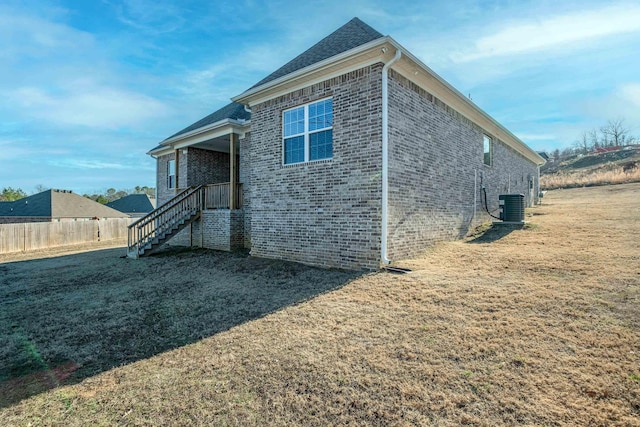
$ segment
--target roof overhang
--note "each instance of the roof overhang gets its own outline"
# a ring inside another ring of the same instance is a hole
[[[391,66],[395,71],[436,97],[490,134],[499,139],[530,161],[538,165],[544,164],[545,160],[507,129],[490,116],[392,38],[385,36],[350,50],[248,90],[231,99],[235,102],[242,103],[246,105],[253,106],[277,97],[376,63],[385,63],[392,59],[398,49],[402,51],[402,57]]]
[[[252,88],[233,98],[232,101],[252,106],[291,92],[376,63],[385,62],[393,57],[391,38],[388,36],[377,39],[294,72],[256,87]]]
[[[393,64],[392,68],[401,75],[427,91],[495,137],[499,139],[523,156],[537,165],[542,165],[547,161],[522,141],[478,106],[452,86],[420,60],[396,42],[392,41],[394,47],[402,50],[402,56],[400,60]]]
[[[215,142],[232,133],[243,135],[249,131],[250,127],[250,120],[225,119],[167,139],[161,142],[159,146],[146,153],[155,157],[170,154],[175,150],[192,146],[197,146],[215,149],[218,144]]]

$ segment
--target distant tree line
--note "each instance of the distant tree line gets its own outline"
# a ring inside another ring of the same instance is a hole
[[[90,195],[85,193],[83,196],[100,203],[105,204],[131,194],[146,194],[154,199],[155,195],[155,188],[144,186],[136,186],[134,189],[118,190],[110,188],[101,193],[97,193]],[[0,193],[0,201],[14,201],[28,196],[26,192],[19,188],[15,189],[11,187],[5,187]],[[41,184],[36,186],[33,194],[35,194],[48,190],[48,188]]]
[[[13,201],[18,200],[27,196],[27,195],[22,189],[18,188],[19,189],[14,189],[11,187],[5,187],[0,194],[0,201]]]
[[[132,189],[125,189],[117,190],[114,188],[110,188],[105,191],[101,193],[88,194],[84,194],[83,196],[102,204],[109,203],[113,201],[132,194],[146,194],[153,199],[155,196],[155,188],[151,187],[143,186],[137,186]]]
[[[609,120],[604,126],[587,131],[583,131],[571,147],[566,148],[562,150],[556,149],[551,154],[554,161],[574,155],[587,154],[601,148],[632,145],[640,143],[640,138],[631,134],[631,130],[625,125],[623,117],[617,119]]]

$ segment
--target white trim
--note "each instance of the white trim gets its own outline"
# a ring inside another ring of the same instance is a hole
[[[177,136],[169,140],[163,141],[158,148],[151,150],[146,154],[153,156],[159,156],[171,153],[173,150],[187,147],[232,133],[236,133],[244,136],[250,129],[250,119],[243,122],[231,119],[225,119],[224,121],[220,121],[213,125],[208,126],[196,129],[188,133]]]
[[[162,147],[157,149],[151,150],[145,154],[151,155],[150,156],[155,158],[173,153],[175,150],[170,147]]]
[[[333,130],[333,120],[330,126],[321,129],[309,130],[309,122],[310,118],[309,113],[309,106],[329,100],[333,101],[333,97],[329,95],[329,97],[322,98],[286,109],[281,111],[282,147],[282,157],[281,155],[282,166],[298,165],[313,162],[329,160],[333,158],[333,151],[331,157],[311,160],[310,155],[311,150],[310,143],[310,135],[324,131]],[[304,128],[303,132],[287,136],[285,136],[285,113],[301,108],[303,108],[304,114]],[[303,136],[304,150],[304,160],[300,162],[286,163],[286,152],[285,147],[286,139],[294,138]],[[332,117],[333,115],[333,102],[332,103]],[[332,138],[332,150],[333,148],[333,136]]]
[[[250,125],[250,120],[241,120],[231,119],[227,118],[211,124],[200,127],[186,133],[181,134],[167,139],[161,142],[160,145],[168,145],[174,142],[179,140],[188,138],[226,125],[233,126],[233,125],[243,127]]]
[[[450,107],[515,150],[533,163],[540,165],[545,163],[544,159],[508,130],[485,112],[397,42],[389,36],[385,36],[271,81],[246,91],[231,100],[252,106],[291,92],[370,65],[381,62],[385,63],[390,60],[390,53],[385,54],[382,50],[385,45],[402,51],[404,55],[394,68],[400,74],[440,99]]]
[[[232,98],[232,101],[245,104],[252,106],[260,102],[246,102],[255,95],[267,89],[273,88],[288,83],[292,80],[307,76],[310,72],[318,72],[325,68],[336,65],[338,63],[351,60],[355,56],[377,47],[381,44],[383,44],[392,39],[388,36],[385,36],[336,55],[293,72],[285,75],[256,87],[247,90],[239,95]],[[375,57],[380,56],[376,48]],[[378,60],[372,63],[381,62]]]
[[[404,52],[404,67],[399,63],[395,70],[408,79],[440,99],[446,104],[471,121],[499,139],[529,160],[538,165],[544,164],[545,160],[532,149],[468,98],[461,93],[425,64],[405,49],[395,40],[391,39],[390,43]],[[423,72],[415,68],[416,64]],[[407,68],[414,71],[409,73]],[[410,60],[413,64],[407,64]]]
[[[382,173],[381,216],[381,261],[385,264],[390,264],[391,260],[388,257],[387,249],[388,231],[388,139],[389,135],[388,122],[388,71],[391,66],[401,58],[402,54],[401,50],[397,49],[393,58],[383,66],[382,71]]]
[[[167,184],[167,189],[173,189],[177,188],[176,175],[176,159],[169,159],[167,162],[167,179],[166,186]],[[171,174],[171,166],[173,163],[173,174]],[[173,181],[172,181],[171,177],[173,177]],[[172,183],[173,182],[173,186],[171,185]]]
[[[316,75],[312,78],[302,80],[300,79],[286,86],[283,85],[276,90],[266,92],[263,96],[251,100],[249,105],[254,106],[270,100],[280,96],[288,94],[331,79],[381,62],[384,58],[381,56],[376,56],[375,58],[338,68],[337,67],[330,69],[330,72]]]
[[[489,135],[485,133],[483,133],[483,151],[482,149],[483,154],[482,161],[484,165],[488,167],[492,167],[493,165],[493,138]],[[488,139],[489,147],[489,152],[488,150],[489,158],[489,163],[486,163],[485,160],[484,156],[486,152],[484,147],[485,143]]]

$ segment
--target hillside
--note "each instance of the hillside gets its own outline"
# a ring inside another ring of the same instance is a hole
[[[569,188],[599,185],[616,184],[630,182],[640,182],[640,146],[631,146],[617,151],[584,155],[576,155],[556,162],[550,161],[541,167],[541,177],[540,182],[542,191],[560,188]]]

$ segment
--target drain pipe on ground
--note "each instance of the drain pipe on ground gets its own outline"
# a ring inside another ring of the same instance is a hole
[[[388,141],[389,137],[388,120],[388,71],[391,65],[400,59],[402,53],[400,49],[397,49],[394,57],[382,67],[382,192],[381,247],[381,259],[384,264],[388,265],[392,262],[387,256],[388,199]]]

